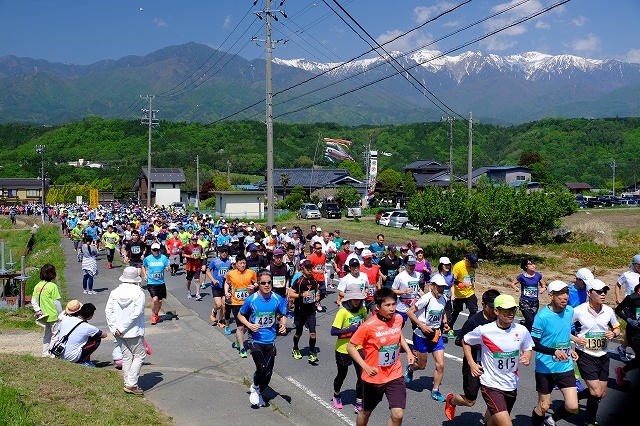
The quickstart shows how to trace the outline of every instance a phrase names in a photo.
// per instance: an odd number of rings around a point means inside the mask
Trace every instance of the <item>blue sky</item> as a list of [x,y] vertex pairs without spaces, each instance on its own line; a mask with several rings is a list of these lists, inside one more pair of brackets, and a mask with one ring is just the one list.
[[[194,41],[251,59],[264,57],[264,46],[250,38],[265,39],[264,26],[252,11],[264,10],[265,0],[258,0],[255,7],[252,0],[101,0],[0,0],[0,56],[12,55],[65,63],[88,64],[104,59],[117,59],[129,55],[144,55],[164,47]],[[534,51],[551,54],[568,54],[599,59],[616,59],[640,63],[640,0],[573,0],[536,18],[459,50],[456,54],[471,50],[503,55]],[[370,46],[351,30],[326,4],[339,11],[333,0],[286,0],[281,7],[279,0],[272,2],[272,8],[285,11],[287,18],[278,13],[279,21],[273,23],[273,39],[287,41],[277,45],[272,56],[285,59],[303,58],[323,62],[348,60],[369,50]],[[453,35],[451,33],[521,1],[496,1],[474,0],[385,46],[389,50],[407,51],[424,46],[431,50],[448,51],[555,3],[547,0],[531,0],[494,18]],[[339,4],[376,40],[382,43],[406,32],[466,0],[437,2],[424,0],[338,0]],[[358,28],[343,12],[339,13],[354,29]]]

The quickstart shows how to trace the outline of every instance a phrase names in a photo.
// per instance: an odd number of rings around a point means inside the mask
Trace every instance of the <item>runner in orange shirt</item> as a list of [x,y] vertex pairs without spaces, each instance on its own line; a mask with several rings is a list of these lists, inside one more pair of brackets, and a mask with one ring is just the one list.
[[312,274],[319,286],[320,299],[317,303],[317,311],[322,312],[326,310],[321,304],[321,301],[327,296],[325,277],[326,255],[322,250],[322,244],[320,241],[316,241],[313,245],[314,250],[307,258],[311,263],[313,265]]
[[242,254],[238,254],[236,258],[235,269],[229,271],[226,276],[225,280],[224,289],[226,297],[231,299],[231,310],[237,323],[235,347],[239,348],[239,353],[242,358],[246,358],[247,354],[244,344],[245,327],[238,319],[238,315],[245,299],[255,291],[257,286],[257,275],[255,271],[246,268],[246,257]]

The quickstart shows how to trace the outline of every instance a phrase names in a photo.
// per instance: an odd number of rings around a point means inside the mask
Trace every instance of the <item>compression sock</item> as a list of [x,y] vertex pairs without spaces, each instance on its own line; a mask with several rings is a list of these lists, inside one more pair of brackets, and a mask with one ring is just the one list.
[[532,416],[531,418],[532,422],[532,426],[541,426],[544,419],[544,416],[541,416],[536,413],[534,408],[534,410],[532,412]]
[[596,422],[597,420],[597,412],[601,398],[596,397],[592,395],[590,395],[587,400],[587,408],[588,422],[592,424]]
[[578,400],[586,399],[590,396],[590,392],[588,388],[578,392]]
[[573,414],[573,413],[568,411],[563,403],[557,410],[556,409],[552,417],[552,419],[557,423],[558,421],[566,418]]
[[316,338],[309,338],[309,343],[310,353],[315,353]]
[[294,334],[293,339],[293,349],[295,350],[299,350],[298,344],[299,345],[300,336],[298,336]]

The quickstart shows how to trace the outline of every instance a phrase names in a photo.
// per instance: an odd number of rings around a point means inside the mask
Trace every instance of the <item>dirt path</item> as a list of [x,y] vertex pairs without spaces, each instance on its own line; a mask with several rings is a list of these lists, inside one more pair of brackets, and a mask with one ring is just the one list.
[[0,332],[0,352],[4,353],[25,354],[30,354],[36,356],[40,356],[42,352],[42,331],[32,331],[14,330],[13,331]]

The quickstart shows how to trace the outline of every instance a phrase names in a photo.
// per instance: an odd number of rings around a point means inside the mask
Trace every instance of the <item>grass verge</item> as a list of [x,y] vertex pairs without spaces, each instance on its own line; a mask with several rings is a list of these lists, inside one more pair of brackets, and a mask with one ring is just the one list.
[[126,394],[122,390],[122,379],[113,371],[85,367],[56,359],[38,358],[28,355],[0,354],[0,424],[9,426],[52,425],[80,426],[85,425],[172,425],[172,419],[158,412],[152,404],[143,398]]

